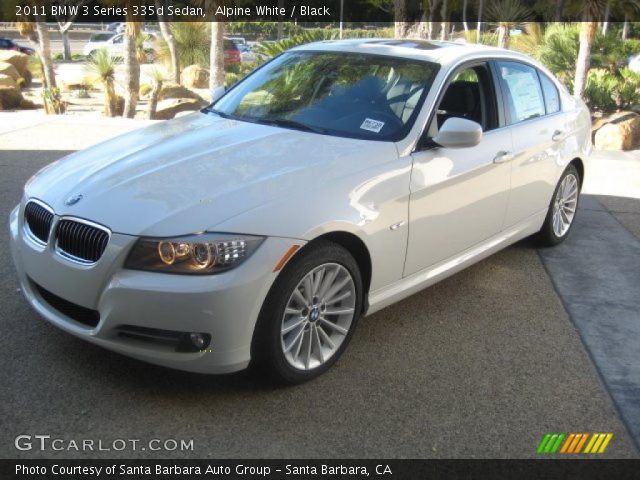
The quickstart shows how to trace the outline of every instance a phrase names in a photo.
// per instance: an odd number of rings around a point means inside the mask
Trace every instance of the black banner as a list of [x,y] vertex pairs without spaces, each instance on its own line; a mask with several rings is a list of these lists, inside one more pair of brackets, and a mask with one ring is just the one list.
[[359,479],[369,478],[422,479],[518,479],[573,479],[580,480],[603,479],[628,480],[640,478],[640,460],[424,460],[215,460],[115,460],[0,460],[0,476],[3,480],[16,479],[50,479],[79,480],[102,479],[172,479],[183,478],[191,480],[233,478],[257,479],[324,478]]
[[607,2],[588,2],[577,0],[552,1],[546,0],[470,0],[466,2],[438,0],[1,0],[0,5],[0,22],[29,21],[36,19],[43,21],[72,21],[78,23],[103,23],[127,20],[156,21],[160,18],[172,22],[197,21],[281,21],[307,23],[336,23],[341,21],[350,23],[371,24],[395,22],[464,22],[470,24],[480,21],[487,22],[568,21],[602,20],[606,14],[608,22],[636,21],[640,16],[638,8],[606,8]]

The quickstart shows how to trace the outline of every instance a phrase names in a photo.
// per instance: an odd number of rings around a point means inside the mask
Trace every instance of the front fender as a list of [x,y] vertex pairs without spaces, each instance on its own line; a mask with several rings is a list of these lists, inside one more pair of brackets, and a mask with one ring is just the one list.
[[295,238],[310,241],[324,234],[335,232],[348,232],[360,238],[369,251],[373,263],[371,285],[372,291],[399,280],[402,276],[408,233],[408,210],[411,158],[402,158],[378,165],[357,174],[342,178],[314,190],[314,185],[304,186],[298,191],[243,213],[214,226],[213,230],[268,236]]

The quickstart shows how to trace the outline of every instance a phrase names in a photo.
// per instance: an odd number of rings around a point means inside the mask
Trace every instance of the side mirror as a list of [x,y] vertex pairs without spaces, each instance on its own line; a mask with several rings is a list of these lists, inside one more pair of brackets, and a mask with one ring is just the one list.
[[476,122],[462,118],[452,117],[447,119],[439,130],[438,134],[432,140],[440,146],[448,148],[463,148],[476,146],[480,143],[482,136],[482,126]]
[[218,100],[224,95],[226,91],[225,87],[219,86],[221,87],[217,87],[211,91],[212,100],[212,104]]

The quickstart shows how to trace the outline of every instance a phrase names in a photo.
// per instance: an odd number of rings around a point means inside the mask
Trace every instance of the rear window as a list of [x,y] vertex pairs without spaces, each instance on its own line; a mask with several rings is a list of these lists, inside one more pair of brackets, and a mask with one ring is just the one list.
[[560,102],[559,93],[557,88],[553,82],[547,76],[541,72],[539,72],[540,79],[544,97],[547,113],[548,114],[555,113],[560,111]]

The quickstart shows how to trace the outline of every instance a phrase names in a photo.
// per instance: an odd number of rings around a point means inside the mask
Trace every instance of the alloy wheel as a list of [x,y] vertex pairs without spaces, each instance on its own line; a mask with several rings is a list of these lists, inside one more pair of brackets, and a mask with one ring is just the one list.
[[338,351],[348,334],[355,316],[356,296],[356,289],[352,274],[343,266],[336,263],[326,263],[316,267],[305,275],[291,293],[284,312],[281,325],[281,344],[284,355],[288,363],[295,368],[302,370],[313,370],[326,362]]
[[553,228],[554,234],[558,237],[563,237],[568,231],[574,219],[577,206],[578,196],[578,180],[574,174],[568,174],[563,179],[558,189],[554,200],[553,209]]

